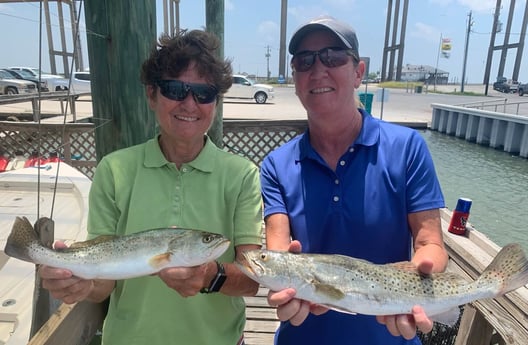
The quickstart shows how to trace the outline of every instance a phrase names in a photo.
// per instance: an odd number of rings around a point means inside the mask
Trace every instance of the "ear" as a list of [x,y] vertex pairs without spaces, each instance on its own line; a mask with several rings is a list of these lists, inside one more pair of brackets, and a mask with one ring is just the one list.
[[357,90],[361,84],[365,70],[366,67],[364,61],[360,61],[355,68],[355,72],[354,70],[355,76],[354,86]]
[[158,88],[153,85],[147,85],[146,88],[146,94],[150,109],[154,109],[154,106],[157,100],[157,92]]

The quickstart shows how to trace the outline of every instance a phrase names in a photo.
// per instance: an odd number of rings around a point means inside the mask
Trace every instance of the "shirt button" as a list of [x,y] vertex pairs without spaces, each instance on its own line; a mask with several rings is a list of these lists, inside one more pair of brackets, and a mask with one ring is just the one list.
[[334,202],[338,202],[339,201],[339,197],[338,196],[334,196],[333,199]]
[[342,166],[343,166],[347,163],[343,160],[342,161],[341,160],[339,164]]
[[350,153],[354,152],[355,150],[352,146],[349,150]]
[[182,167],[182,172],[186,173],[187,172],[187,168],[185,166],[183,169]]
[[339,183],[339,179],[337,179],[334,181],[337,186]]

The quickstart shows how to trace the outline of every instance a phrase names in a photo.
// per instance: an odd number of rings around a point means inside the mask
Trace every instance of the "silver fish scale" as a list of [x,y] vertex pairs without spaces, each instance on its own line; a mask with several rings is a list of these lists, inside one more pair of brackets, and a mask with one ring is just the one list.
[[399,294],[407,296],[423,297],[446,296],[462,293],[470,291],[474,288],[471,283],[454,274],[442,273],[442,279],[435,279],[436,275],[426,276],[421,275],[416,272],[401,270],[388,265],[378,266],[365,261],[344,256],[336,255],[332,257],[325,255],[310,255],[314,258],[310,266],[314,271],[325,272],[334,272],[339,271],[340,283],[349,282],[343,286],[345,292],[368,291],[375,293],[387,292],[393,294]]

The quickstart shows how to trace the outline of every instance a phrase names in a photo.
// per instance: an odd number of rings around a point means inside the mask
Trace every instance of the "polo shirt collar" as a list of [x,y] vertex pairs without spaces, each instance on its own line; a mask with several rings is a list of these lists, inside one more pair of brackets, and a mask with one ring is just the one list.
[[[358,109],[362,116],[363,121],[361,130],[358,136],[353,144],[351,144],[351,147],[355,145],[369,146],[373,146],[378,144],[380,136],[380,122],[371,115],[367,113],[364,109]],[[309,129],[303,134],[299,144],[299,160],[302,160],[306,158],[310,158],[317,159],[319,156],[315,151],[311,145],[309,139]]]
[[[205,135],[205,145],[197,157],[193,161],[186,163],[188,165],[196,169],[206,172],[211,172],[213,169],[216,156],[217,147],[215,145],[207,135]],[[145,156],[144,163],[146,167],[161,167],[168,164],[173,164],[165,158],[158,141],[159,135],[155,138],[147,141],[145,149]]]

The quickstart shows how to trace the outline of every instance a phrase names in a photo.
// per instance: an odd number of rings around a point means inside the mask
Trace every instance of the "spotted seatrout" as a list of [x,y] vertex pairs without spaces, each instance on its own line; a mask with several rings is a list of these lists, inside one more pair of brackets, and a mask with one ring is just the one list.
[[470,282],[452,273],[437,273],[430,275],[422,275],[400,263],[394,264],[377,265],[366,261],[340,255],[302,254],[262,250],[244,252],[245,262],[237,264],[246,275],[275,292],[290,287],[295,289],[297,298],[320,304],[341,312],[374,315],[408,314],[414,305],[421,305],[431,319],[452,326],[459,317],[459,306],[480,299],[496,297],[528,284],[528,259],[519,244],[509,244],[501,250],[477,280]]
[[30,222],[25,218],[17,217],[6,243],[4,251],[7,255],[22,260],[70,270],[74,275],[86,279],[105,279],[118,280],[153,274],[167,267],[183,266],[187,267],[200,265],[206,262],[214,260],[224,253],[229,245],[230,241],[221,235],[202,231],[178,228],[169,228],[150,230],[123,236],[102,236],[89,241],[73,243],[69,248],[58,250],[53,250],[46,247],[41,244]]

